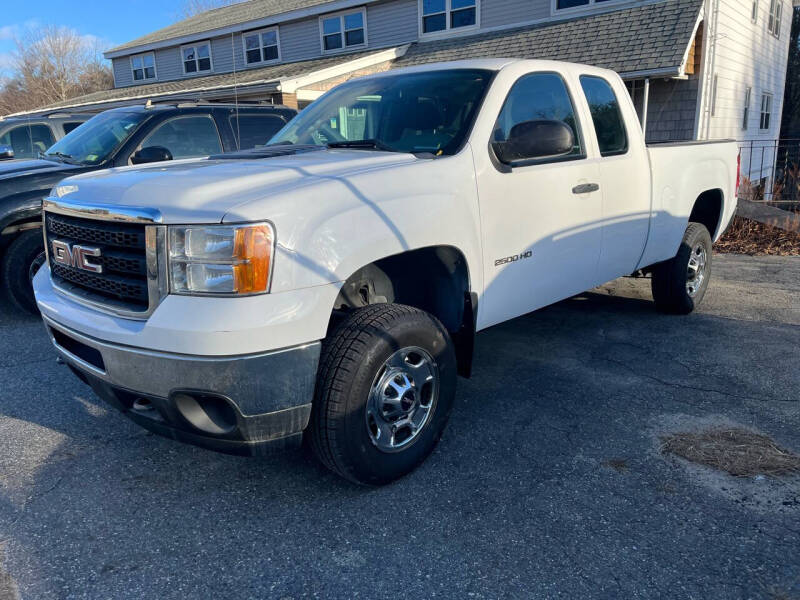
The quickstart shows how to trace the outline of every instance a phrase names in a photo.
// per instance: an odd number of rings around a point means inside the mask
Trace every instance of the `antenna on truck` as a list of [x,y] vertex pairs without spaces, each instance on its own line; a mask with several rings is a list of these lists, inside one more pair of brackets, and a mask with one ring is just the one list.
[[234,98],[236,121],[236,136],[237,150],[241,150],[241,142],[240,129],[239,114],[238,91],[236,68],[236,58],[234,38],[234,34],[231,32],[232,56],[234,86]]

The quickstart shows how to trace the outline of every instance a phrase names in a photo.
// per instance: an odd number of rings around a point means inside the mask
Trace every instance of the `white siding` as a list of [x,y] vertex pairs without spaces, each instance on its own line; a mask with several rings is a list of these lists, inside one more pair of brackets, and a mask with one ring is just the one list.
[[[768,32],[768,23],[770,0],[759,0],[758,22],[753,23],[751,18],[752,0],[719,0],[719,9],[715,64],[712,71],[708,64],[711,53],[706,51],[706,85],[700,109],[698,137],[716,139],[731,138],[746,142],[753,141],[775,140],[779,138],[792,14],[792,0],[783,0],[783,13],[780,40]],[[744,174],[754,179],[771,176],[773,159],[769,151],[764,157],[760,151],[752,160],[752,173],[749,153],[745,151],[742,157]],[[759,130],[760,98],[765,91],[773,94],[772,124],[768,131]],[[748,87],[752,88],[748,129],[742,129],[746,91]],[[712,86],[708,83],[715,73],[718,79],[715,116],[710,116]]]

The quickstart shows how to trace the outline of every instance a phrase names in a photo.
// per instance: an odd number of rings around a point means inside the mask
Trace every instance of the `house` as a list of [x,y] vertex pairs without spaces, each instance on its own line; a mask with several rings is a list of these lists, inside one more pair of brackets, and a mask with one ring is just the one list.
[[[588,63],[616,70],[624,77],[650,142],[734,137],[755,146],[778,138],[787,61],[792,5],[789,0],[251,0],[203,13],[106,51],[113,65],[115,89],[90,94],[53,107],[99,109],[143,100],[216,99],[229,101],[262,100],[302,108],[331,87],[354,76],[428,62],[483,57],[547,58]],[[754,180],[771,173],[775,153],[757,156],[754,150],[742,158]]]

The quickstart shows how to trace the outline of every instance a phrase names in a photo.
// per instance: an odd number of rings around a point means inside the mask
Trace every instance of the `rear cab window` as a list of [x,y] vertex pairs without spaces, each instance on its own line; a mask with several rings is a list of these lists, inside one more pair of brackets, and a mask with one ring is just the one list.
[[593,122],[601,156],[606,157],[621,155],[627,153],[629,145],[627,132],[618,99],[610,83],[601,77],[585,75],[580,77],[580,82],[588,104]]
[[67,122],[63,123],[63,130],[65,135],[68,134],[75,129],[80,126],[83,122]]

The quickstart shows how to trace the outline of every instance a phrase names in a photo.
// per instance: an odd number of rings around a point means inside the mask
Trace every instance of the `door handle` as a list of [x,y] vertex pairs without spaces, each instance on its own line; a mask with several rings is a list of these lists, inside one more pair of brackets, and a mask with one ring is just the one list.
[[589,184],[583,184],[576,186],[572,189],[573,194],[580,195],[596,192],[600,190],[599,184],[591,183]]

